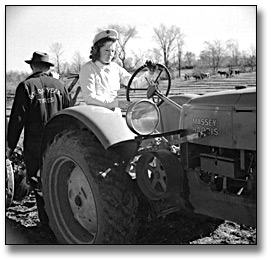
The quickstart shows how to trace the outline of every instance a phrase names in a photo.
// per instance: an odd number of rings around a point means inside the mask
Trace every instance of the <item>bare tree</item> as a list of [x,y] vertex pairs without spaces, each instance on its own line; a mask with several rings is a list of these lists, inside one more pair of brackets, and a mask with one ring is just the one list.
[[59,74],[61,74],[61,68],[60,70],[61,64],[61,58],[63,54],[64,51],[63,50],[62,44],[58,43],[53,43],[50,47],[50,51],[52,52],[53,56],[53,61],[54,59],[56,69]]
[[250,47],[250,51],[248,61],[248,62],[249,67],[250,65],[251,71],[254,71],[254,67],[256,66],[256,50],[255,46],[251,45]]
[[149,58],[159,63],[163,63],[163,57],[159,48],[153,48],[153,49],[148,51],[149,53]]
[[190,52],[187,51],[184,56],[185,64],[185,65],[189,67],[189,68],[192,67],[194,62],[195,62],[196,56],[194,53]]
[[173,25],[169,28],[168,29],[165,25],[161,24],[158,28],[153,28],[155,33],[154,38],[155,40],[158,44],[162,53],[164,64],[165,66],[169,68],[170,64],[170,59],[174,57],[174,53],[177,47],[177,43],[179,43],[183,42],[183,39],[184,35],[180,32],[180,28],[177,27]]
[[71,65],[67,62],[65,62],[61,64],[62,77],[68,76],[70,73],[70,69]]
[[256,47],[253,45],[251,45],[250,48],[250,55],[252,56],[256,56]]
[[[129,25],[125,26],[123,26],[116,24],[109,24],[108,28],[114,29],[118,32],[119,36],[119,37],[118,41],[120,50],[119,51],[119,59],[121,60],[121,64],[124,68],[128,69],[130,68],[126,68],[126,61],[125,63],[126,57],[126,46],[129,40],[136,37],[137,33],[136,27],[133,27]],[[98,29],[98,31],[101,31],[101,29]]]
[[178,38],[177,41],[177,47],[178,51],[177,52],[178,65],[177,69],[178,67],[179,78],[181,77],[182,61],[182,54],[183,56],[182,48],[184,44],[184,42],[183,38]]
[[237,40],[231,39],[226,42],[226,48],[228,52],[229,50],[229,54],[231,58],[231,62],[230,66],[231,68],[238,65],[240,53],[239,50],[239,45]]
[[130,57],[126,58],[125,62],[125,66],[123,66],[127,69],[125,70],[131,71],[135,71],[138,66],[142,63],[142,64],[144,63],[144,59],[145,55],[141,52],[136,54],[135,52],[132,52],[132,57]]
[[206,50],[205,50],[201,51],[201,52],[199,56],[199,60],[197,62],[197,66],[200,67],[206,67],[213,68],[214,71],[216,71],[215,59],[213,58],[212,53]]
[[200,57],[201,60],[208,66],[213,68],[214,72],[216,72],[220,66],[226,53],[226,49],[223,45],[221,41],[217,40],[216,40],[212,43],[207,41],[203,43],[206,45],[205,50],[201,52]]
[[81,55],[79,51],[76,51],[73,56],[72,59],[72,66],[71,64],[72,69],[75,73],[79,73],[82,65],[85,61],[85,60]]

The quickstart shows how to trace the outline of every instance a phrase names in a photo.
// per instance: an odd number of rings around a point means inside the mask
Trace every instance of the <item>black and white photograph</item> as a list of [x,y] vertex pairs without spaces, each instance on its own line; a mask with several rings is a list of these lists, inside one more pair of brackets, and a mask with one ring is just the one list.
[[192,247],[198,245],[257,245],[257,192],[260,187],[257,183],[257,5],[55,5],[5,5],[5,221],[5,245],[186,245]]

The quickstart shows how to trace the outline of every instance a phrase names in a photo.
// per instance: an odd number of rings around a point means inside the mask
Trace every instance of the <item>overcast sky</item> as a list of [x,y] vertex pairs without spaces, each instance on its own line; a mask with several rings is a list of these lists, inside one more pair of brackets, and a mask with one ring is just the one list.
[[252,6],[6,6],[6,70],[17,70],[30,72],[30,67],[23,61],[31,58],[33,51],[40,51],[49,52],[51,44],[56,42],[61,43],[64,51],[63,60],[71,62],[74,54],[77,50],[87,61],[94,36],[98,28],[107,28],[109,24],[129,25],[136,26],[138,33],[138,38],[130,40],[127,46],[129,53],[133,51],[137,53],[144,52],[157,46],[152,37],[154,33],[153,27],[157,27],[161,24],[168,26],[174,25],[180,28],[185,37],[185,41],[184,52],[189,51],[199,55],[200,51],[204,49],[204,41],[210,41],[219,40],[224,43],[230,39],[234,39],[238,41],[240,50],[250,50],[251,45],[256,47],[256,7]]

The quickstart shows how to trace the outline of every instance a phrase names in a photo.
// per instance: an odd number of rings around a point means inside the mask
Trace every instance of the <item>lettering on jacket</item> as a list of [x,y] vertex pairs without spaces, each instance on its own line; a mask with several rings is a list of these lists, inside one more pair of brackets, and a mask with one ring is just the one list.
[[[31,100],[37,97],[37,100],[41,103],[53,103],[55,100],[53,95],[57,95],[61,96],[61,94],[60,90],[53,88],[46,88],[42,89],[38,89],[30,93],[29,97]],[[44,98],[46,97],[43,95],[50,96],[52,97],[50,97]]]

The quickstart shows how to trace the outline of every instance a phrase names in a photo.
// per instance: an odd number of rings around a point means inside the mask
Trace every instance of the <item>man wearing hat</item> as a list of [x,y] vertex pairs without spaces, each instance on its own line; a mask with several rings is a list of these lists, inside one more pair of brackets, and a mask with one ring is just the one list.
[[[18,85],[17,87],[8,125],[7,140],[8,147],[6,151],[6,157],[10,158],[15,148],[20,137],[21,133],[24,127],[24,140],[23,144],[24,148],[24,160],[26,167],[27,182],[33,187],[32,177],[36,177],[38,171],[40,167],[41,154],[40,153],[40,143],[43,130],[46,123],[52,116],[60,110],[69,106],[69,97],[66,89],[60,81],[50,76],[48,72],[53,63],[49,62],[49,58],[48,54],[41,52],[34,52],[31,60],[25,60],[26,63],[29,64],[32,70],[32,74]],[[41,199],[36,197],[39,210]],[[40,220],[42,218],[39,211],[39,213]]]
[[[79,77],[83,98],[87,104],[94,105],[103,106],[112,110],[116,110],[118,107],[118,101],[116,100],[117,92],[120,88],[120,84],[127,85],[132,75],[129,73],[115,62],[112,62],[116,55],[118,35],[117,31],[113,29],[105,29],[96,34],[93,41],[93,46],[91,50],[90,60],[83,65],[80,72]],[[148,72],[137,78],[132,83],[134,87],[140,87],[144,84],[148,84],[146,79],[151,80],[154,73],[154,63],[149,61],[147,64]]]

